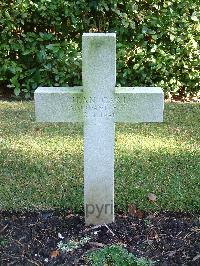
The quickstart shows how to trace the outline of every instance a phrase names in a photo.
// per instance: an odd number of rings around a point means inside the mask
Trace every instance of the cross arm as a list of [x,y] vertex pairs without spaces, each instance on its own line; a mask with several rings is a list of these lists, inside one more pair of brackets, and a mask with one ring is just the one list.
[[35,108],[36,120],[39,122],[82,122],[83,118],[83,115],[81,102],[83,91],[81,85],[76,87],[38,87],[34,94],[35,104]]
[[[83,122],[84,118],[83,106],[86,104],[91,107],[98,110],[99,113],[101,111],[101,107],[98,102],[96,104],[94,99],[85,99],[82,86],[78,86],[76,87],[40,87],[36,90],[34,95],[35,101],[35,108],[36,118],[38,122]],[[114,111],[115,122],[127,122],[131,123],[144,122],[163,122],[164,96],[161,88],[149,87],[119,87],[115,88],[114,101],[113,103],[115,108]],[[104,99],[103,95],[101,99]]]
[[126,122],[130,123],[147,122],[163,122],[164,99],[164,95],[162,89],[158,87],[117,87],[115,90],[115,122]]

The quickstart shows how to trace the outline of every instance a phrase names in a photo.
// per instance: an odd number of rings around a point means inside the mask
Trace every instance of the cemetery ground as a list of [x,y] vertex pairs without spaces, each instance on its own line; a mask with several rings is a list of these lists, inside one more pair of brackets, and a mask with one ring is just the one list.
[[[117,124],[115,139],[115,194],[116,222],[107,226],[86,227],[84,223],[83,208],[83,127],[79,124],[40,124],[35,122],[34,107],[33,102],[1,101],[0,106],[0,217],[0,265],[85,265],[90,263],[94,265],[123,265],[127,260],[127,265],[151,265],[152,261],[160,265],[199,265],[200,255],[200,228],[199,219],[200,193],[199,184],[200,162],[200,137],[199,133],[200,123],[200,105],[196,103],[165,103],[164,124]],[[129,255],[133,254],[138,258],[147,258],[143,262]]]

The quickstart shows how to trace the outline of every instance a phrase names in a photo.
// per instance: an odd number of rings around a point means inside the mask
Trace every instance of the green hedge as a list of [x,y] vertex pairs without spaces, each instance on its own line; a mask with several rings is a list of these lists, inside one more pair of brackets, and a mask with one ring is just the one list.
[[199,20],[200,15],[199,0],[173,0],[169,1],[147,0],[124,1],[120,0],[92,0],[88,1],[82,0],[71,1],[59,0],[5,0],[0,2],[0,86],[13,88],[16,95],[23,94],[28,98],[38,85],[55,86],[77,85],[81,84],[81,36],[84,31],[117,32],[117,85],[128,86],[161,86],[165,91],[166,95],[170,94],[183,96],[196,94],[199,90],[200,85],[199,56],[200,25]]

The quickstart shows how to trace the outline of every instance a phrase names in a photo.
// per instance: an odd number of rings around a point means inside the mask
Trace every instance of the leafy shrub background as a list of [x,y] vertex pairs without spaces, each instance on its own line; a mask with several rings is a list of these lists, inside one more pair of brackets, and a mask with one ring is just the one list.
[[51,86],[81,85],[81,36],[84,31],[117,32],[117,85],[128,86],[161,86],[167,94],[183,96],[196,94],[199,90],[200,85],[199,56],[200,26],[199,19],[200,15],[199,0],[173,0],[169,1],[151,0],[139,0],[131,1],[113,0],[109,1],[103,0],[79,0],[75,1],[57,0],[5,0],[0,2],[0,87],[12,87],[16,95],[22,93],[28,98],[38,85]]

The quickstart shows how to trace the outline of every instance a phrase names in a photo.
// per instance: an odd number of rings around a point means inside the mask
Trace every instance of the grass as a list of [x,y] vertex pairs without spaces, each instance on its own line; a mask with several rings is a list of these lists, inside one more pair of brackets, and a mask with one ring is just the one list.
[[[165,108],[164,124],[116,124],[115,170],[115,189],[116,209],[127,210],[128,203],[134,203],[140,208],[146,210],[155,209],[193,211],[199,210],[200,202],[199,176],[200,172],[200,104],[184,104],[166,103]],[[77,212],[83,210],[83,126],[78,124],[40,124],[35,121],[33,102],[14,102],[0,101],[0,209],[33,209],[66,208]],[[157,199],[157,204],[150,203],[147,199],[148,192],[156,193]]]

